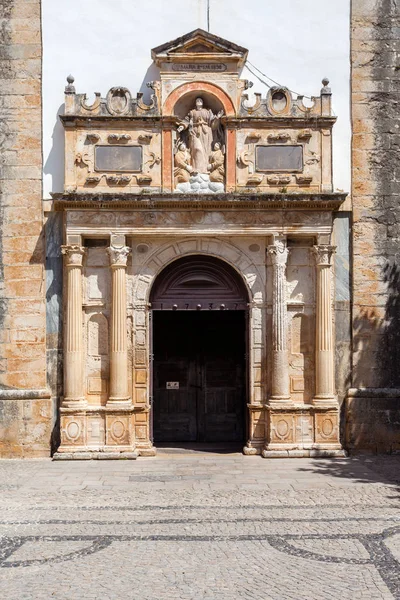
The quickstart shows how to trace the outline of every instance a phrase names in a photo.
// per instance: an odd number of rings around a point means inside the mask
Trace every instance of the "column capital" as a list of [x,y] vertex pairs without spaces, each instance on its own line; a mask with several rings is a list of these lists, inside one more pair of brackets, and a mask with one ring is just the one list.
[[66,256],[66,262],[67,266],[71,266],[80,267],[82,266],[83,257],[86,251],[86,248],[78,245],[61,245],[61,253]]
[[316,267],[330,267],[332,264],[331,260],[333,255],[336,251],[336,246],[328,245],[314,245],[312,249],[316,263]]
[[289,251],[286,245],[286,240],[279,238],[275,240],[274,244],[267,246],[267,251],[273,265],[286,265]]
[[110,263],[111,267],[127,267],[127,261],[128,257],[131,252],[131,248],[127,246],[117,247],[111,246],[107,248],[108,255],[109,253]]

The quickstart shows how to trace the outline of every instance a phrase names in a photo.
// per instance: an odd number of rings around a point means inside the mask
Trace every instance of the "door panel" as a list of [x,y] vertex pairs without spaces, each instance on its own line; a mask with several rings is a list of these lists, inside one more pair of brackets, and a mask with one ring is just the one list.
[[[246,403],[245,384],[245,328],[244,311],[210,312],[166,312],[156,311],[154,315],[154,434],[155,442],[189,442],[193,441],[212,442],[242,441],[244,437],[244,416]],[[167,382],[179,382],[179,389],[167,389]]]

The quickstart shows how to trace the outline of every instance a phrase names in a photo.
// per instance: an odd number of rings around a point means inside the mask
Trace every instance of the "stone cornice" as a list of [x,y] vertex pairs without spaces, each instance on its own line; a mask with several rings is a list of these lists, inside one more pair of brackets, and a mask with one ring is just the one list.
[[[281,127],[328,128],[332,128],[338,117],[330,116],[314,115],[298,117],[289,115],[284,117],[259,115],[261,116],[223,117],[223,123],[232,127],[239,128],[242,126],[255,126],[260,129],[273,127],[277,128]],[[141,123],[168,124],[174,125],[178,121],[177,117],[169,115],[126,115],[118,116],[114,115],[72,114],[58,116],[65,127],[80,126],[99,126],[105,123],[116,122],[121,123]]]
[[330,211],[337,210],[346,199],[347,193],[282,194],[249,194],[229,193],[204,195],[164,194],[156,193],[152,194],[108,193],[101,194],[85,193],[52,193],[55,210],[95,208],[118,209],[176,209],[205,210],[237,209],[241,210],[268,209],[286,209],[291,210],[296,209]]

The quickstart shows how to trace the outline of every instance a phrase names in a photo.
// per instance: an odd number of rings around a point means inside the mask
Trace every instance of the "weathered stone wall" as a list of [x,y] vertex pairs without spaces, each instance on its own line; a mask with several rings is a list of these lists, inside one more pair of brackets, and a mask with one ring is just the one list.
[[399,50],[400,4],[395,0],[352,0],[352,108],[353,130],[352,161],[352,189],[354,213],[353,240],[353,360],[352,387],[347,398],[347,443],[350,450],[393,451],[400,448],[400,306],[399,293],[400,271],[400,73]]
[[0,41],[0,156],[1,167],[0,240],[1,290],[0,335],[0,456],[42,456],[49,455],[52,415],[52,406],[46,387],[45,332],[44,260],[42,202],[41,103],[41,7],[39,0],[2,0],[0,7],[1,24]]

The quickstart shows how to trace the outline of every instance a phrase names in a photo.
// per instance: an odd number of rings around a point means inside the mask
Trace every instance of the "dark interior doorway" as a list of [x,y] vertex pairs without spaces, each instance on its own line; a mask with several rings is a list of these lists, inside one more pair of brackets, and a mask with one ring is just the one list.
[[243,442],[245,433],[246,381],[246,314],[244,310],[175,310],[154,310],[153,315],[153,428],[154,442],[212,442]]

